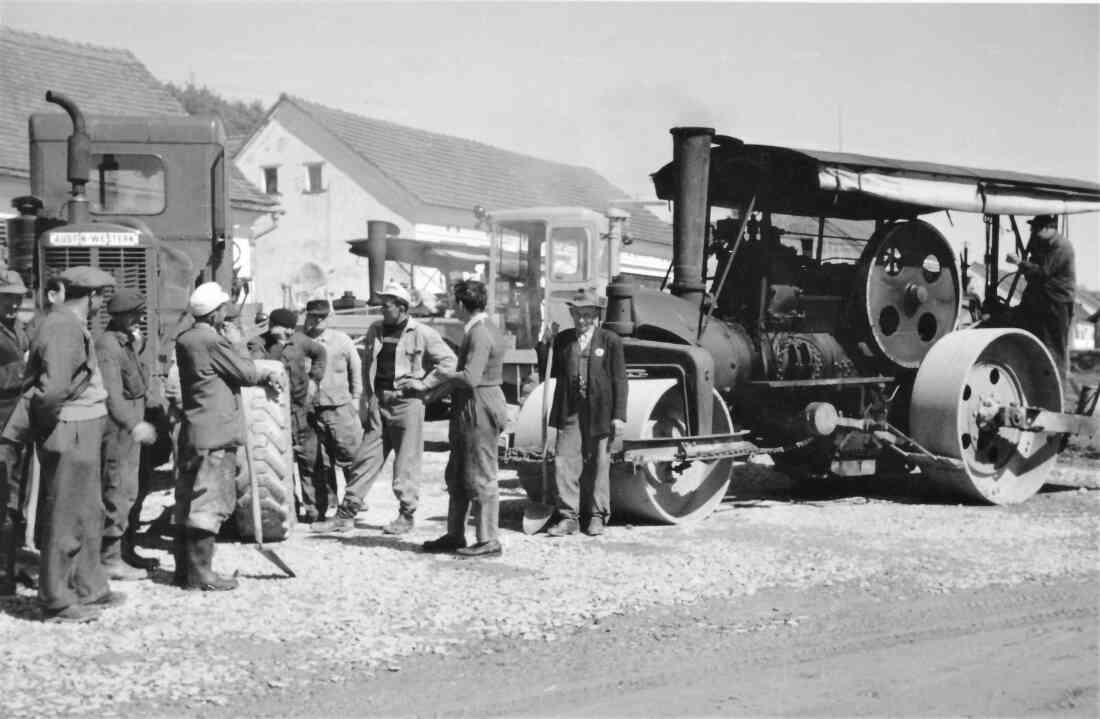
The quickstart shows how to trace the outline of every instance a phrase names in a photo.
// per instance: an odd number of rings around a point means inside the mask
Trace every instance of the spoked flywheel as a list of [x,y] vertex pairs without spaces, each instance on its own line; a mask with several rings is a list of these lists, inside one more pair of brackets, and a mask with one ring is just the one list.
[[896,365],[911,369],[918,367],[929,348],[938,340],[954,329],[958,317],[960,293],[958,270],[955,255],[949,243],[933,226],[921,221],[915,220],[883,227],[869,241],[859,262],[858,297],[854,311],[861,313],[874,350]]

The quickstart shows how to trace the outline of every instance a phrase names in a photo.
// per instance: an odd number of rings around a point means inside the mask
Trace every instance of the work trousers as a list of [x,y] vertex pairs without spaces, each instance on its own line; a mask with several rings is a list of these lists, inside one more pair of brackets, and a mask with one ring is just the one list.
[[[364,431],[357,407],[349,402],[341,405],[317,407],[314,414],[314,426],[319,442],[323,447],[331,462],[345,471],[347,486],[360,481],[369,475],[375,463],[364,443]],[[320,504],[322,498],[318,497],[316,501]]]
[[303,508],[319,508],[318,495],[322,495],[325,499],[324,503],[327,507],[327,487],[324,474],[319,467],[317,432],[308,420],[308,414],[304,407],[293,407],[291,412],[294,456],[299,472]]
[[457,391],[452,396],[452,412],[449,428],[450,454],[445,472],[446,485],[449,493],[447,533],[455,537],[464,537],[466,520],[472,504],[475,518],[478,543],[495,540],[499,515],[498,458],[497,439],[507,422],[507,408],[503,393],[498,385]]
[[600,516],[606,524],[610,514],[610,457],[607,436],[593,437],[584,418],[589,414],[582,401],[582,412],[567,417],[563,426],[558,428],[554,461],[554,469],[557,511],[563,517],[576,520],[580,517]]
[[139,494],[141,446],[133,437],[130,431],[107,418],[102,443],[102,467],[101,471],[102,493],[105,515],[104,538],[110,539],[123,537],[129,522],[129,516]]
[[26,490],[28,449],[28,445],[7,440],[0,440],[0,491],[0,508],[10,512],[22,513]]
[[58,611],[78,603],[88,603],[99,599],[109,591],[108,579],[99,561],[104,520],[100,481],[102,436],[106,417],[88,420],[59,422],[40,448],[41,476],[41,504],[39,509],[38,542],[41,552],[38,596],[48,611]]
[[415,513],[418,504],[423,442],[424,405],[420,399],[402,397],[396,392],[387,392],[382,394],[376,407],[371,410],[364,433],[362,452],[371,461],[363,475],[354,477],[346,487],[345,503],[357,511],[364,505],[367,494],[380,473],[387,458],[391,452],[395,453],[393,472],[392,489],[400,504],[400,513],[408,515]]
[[197,529],[216,534],[224,523],[234,512],[236,501],[237,446],[233,446],[216,449],[195,449],[184,441],[181,445],[180,469],[175,490],[175,522],[177,526]]
[[1074,303],[1063,302],[1029,305],[1021,305],[1017,308],[1018,326],[1034,334],[1049,350],[1057,366],[1061,381],[1065,382],[1069,369],[1068,354],[1069,336]]

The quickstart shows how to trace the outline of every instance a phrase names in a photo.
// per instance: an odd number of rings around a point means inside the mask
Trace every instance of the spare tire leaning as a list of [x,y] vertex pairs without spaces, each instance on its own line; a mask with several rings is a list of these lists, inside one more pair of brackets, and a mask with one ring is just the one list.
[[[252,511],[251,473],[255,473],[259,486],[263,542],[285,540],[290,534],[296,521],[294,481],[294,465],[290,413],[289,392],[285,390],[277,392],[268,386],[241,387],[241,404],[245,446],[238,451],[238,470],[236,480],[236,501],[235,517],[239,535],[246,540],[255,539]],[[285,370],[281,362],[270,360],[256,360],[257,364],[270,366],[279,370],[284,388],[288,386]]]

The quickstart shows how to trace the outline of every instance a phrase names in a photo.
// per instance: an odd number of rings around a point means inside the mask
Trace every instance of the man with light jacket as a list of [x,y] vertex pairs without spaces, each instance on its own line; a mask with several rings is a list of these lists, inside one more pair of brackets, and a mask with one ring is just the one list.
[[[392,487],[399,502],[399,515],[382,530],[387,534],[402,535],[412,530],[419,497],[418,488],[423,447],[424,404],[419,394],[440,385],[445,374],[453,372],[457,363],[456,356],[437,331],[409,316],[410,293],[400,285],[390,285],[380,293],[383,319],[370,327],[365,337],[364,388],[364,412],[365,422],[364,449],[372,459],[370,470],[353,478],[347,487],[344,504],[348,506],[344,514],[358,512],[390,452],[395,452]],[[332,530],[342,531],[353,527],[352,523],[338,520],[333,523]],[[415,383],[415,388],[401,389],[411,382]]]

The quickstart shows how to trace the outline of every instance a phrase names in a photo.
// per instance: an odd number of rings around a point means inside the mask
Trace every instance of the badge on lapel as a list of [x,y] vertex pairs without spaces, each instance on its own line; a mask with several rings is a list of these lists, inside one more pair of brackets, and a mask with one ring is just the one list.
[[600,357],[604,356],[605,352],[604,348],[601,347],[594,350],[594,354],[596,357]]

